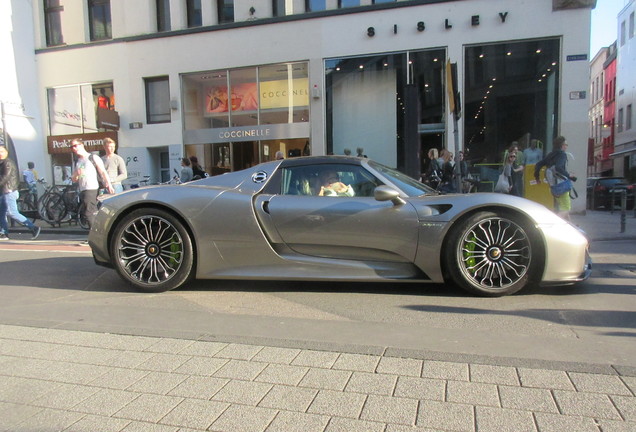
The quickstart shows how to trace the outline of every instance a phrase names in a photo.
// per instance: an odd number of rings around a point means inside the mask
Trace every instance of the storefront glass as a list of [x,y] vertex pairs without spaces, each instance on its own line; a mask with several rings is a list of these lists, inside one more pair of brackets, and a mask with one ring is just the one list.
[[196,156],[208,173],[214,175],[249,167],[264,161],[273,160],[279,151],[286,157],[300,155],[309,148],[309,96],[307,63],[297,62],[229,70],[209,71],[184,75],[182,81],[184,108],[184,143],[187,156]]

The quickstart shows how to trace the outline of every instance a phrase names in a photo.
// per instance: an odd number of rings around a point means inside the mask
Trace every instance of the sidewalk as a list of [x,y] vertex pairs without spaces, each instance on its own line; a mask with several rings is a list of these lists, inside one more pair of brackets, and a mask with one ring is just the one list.
[[346,432],[367,431],[388,432],[423,431],[531,431],[542,432],[555,431],[600,432],[636,430],[636,371],[601,365],[578,366],[554,363],[541,368],[534,364],[502,365],[428,358],[425,353],[419,358],[358,353],[343,353],[296,348],[226,343],[203,337],[198,340],[93,333],[81,331],[0,325],[0,431],[22,432],[91,431],[151,431],[162,432],[223,431]]
[[[571,217],[572,222],[584,230],[592,241],[636,239],[636,220],[633,210],[626,213],[625,222],[625,232],[621,234],[621,214],[619,210],[612,213],[608,211],[593,211],[589,210],[584,214],[573,214]],[[68,234],[87,235],[88,231],[84,230],[76,224],[65,223],[60,226],[53,226],[41,220],[36,220],[35,224],[42,228],[42,233],[53,233]],[[26,228],[17,225],[9,230],[15,232],[29,232]]]

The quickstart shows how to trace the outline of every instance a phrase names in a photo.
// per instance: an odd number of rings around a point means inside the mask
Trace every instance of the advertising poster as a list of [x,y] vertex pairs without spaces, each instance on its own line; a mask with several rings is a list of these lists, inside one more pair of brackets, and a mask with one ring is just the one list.
[[216,86],[208,88],[206,92],[205,104],[205,113],[208,115],[218,113],[227,113],[230,108],[233,111],[254,111],[258,109],[257,88],[256,83],[245,83],[237,85],[231,87],[231,91],[229,95],[227,86]]

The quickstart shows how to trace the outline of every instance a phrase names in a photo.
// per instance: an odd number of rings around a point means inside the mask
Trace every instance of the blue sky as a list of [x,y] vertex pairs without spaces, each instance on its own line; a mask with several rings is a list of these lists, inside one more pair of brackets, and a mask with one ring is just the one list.
[[596,8],[592,10],[591,31],[590,60],[596,55],[600,48],[611,45],[617,38],[617,15],[629,2],[629,0],[597,0]]

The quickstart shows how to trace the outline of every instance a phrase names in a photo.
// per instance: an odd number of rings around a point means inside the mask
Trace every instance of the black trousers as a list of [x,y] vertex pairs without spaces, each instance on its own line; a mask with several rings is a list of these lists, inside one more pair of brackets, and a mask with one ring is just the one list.
[[97,203],[98,189],[93,190],[85,190],[80,192],[80,201],[83,205],[83,214],[89,224],[89,228],[92,227],[95,216],[97,212]]

